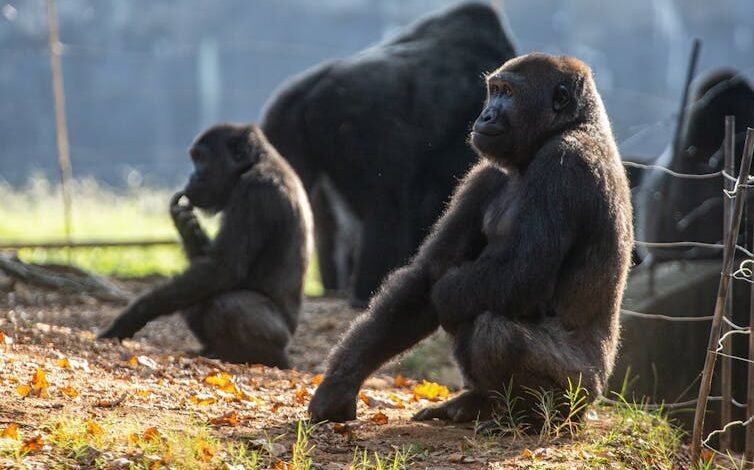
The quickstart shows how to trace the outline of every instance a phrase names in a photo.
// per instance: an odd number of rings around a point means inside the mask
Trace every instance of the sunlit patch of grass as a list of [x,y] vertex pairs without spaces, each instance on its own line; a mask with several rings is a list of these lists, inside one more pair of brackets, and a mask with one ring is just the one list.
[[[140,187],[135,189],[117,190],[105,186],[90,178],[75,181],[73,187],[72,240],[93,240],[178,239],[168,212],[168,202],[174,190]],[[140,277],[152,274],[171,276],[186,268],[187,263],[179,245],[147,247],[116,247],[61,249],[18,249],[18,257],[26,262],[72,264],[97,273],[125,277]],[[39,242],[64,240],[65,236],[62,204],[59,187],[40,177],[31,177],[24,187],[16,189],[6,184],[0,184],[0,242]],[[307,295],[322,295],[323,290],[319,277],[317,265],[315,260],[307,273],[305,291]],[[199,215],[202,224],[211,235],[217,231],[218,219]]]
[[415,453],[412,447],[410,446],[397,449],[385,456],[381,456],[376,452],[370,453],[365,449],[361,450],[357,448],[354,452],[353,460],[347,468],[354,470],[398,470],[408,468],[414,458]]

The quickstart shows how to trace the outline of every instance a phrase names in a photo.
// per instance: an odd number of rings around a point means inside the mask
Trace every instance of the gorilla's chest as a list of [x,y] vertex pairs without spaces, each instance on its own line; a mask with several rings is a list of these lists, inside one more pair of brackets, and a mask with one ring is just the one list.
[[506,237],[510,232],[515,223],[519,211],[518,184],[514,183],[492,198],[484,213],[483,224],[483,231],[488,240],[492,240]]

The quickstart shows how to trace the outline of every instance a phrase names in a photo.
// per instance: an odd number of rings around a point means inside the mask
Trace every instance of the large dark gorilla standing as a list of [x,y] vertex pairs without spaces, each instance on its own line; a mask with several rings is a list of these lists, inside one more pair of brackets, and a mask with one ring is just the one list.
[[[285,368],[289,367],[286,348],[297,324],[311,245],[312,216],[304,189],[296,174],[256,127],[221,124],[211,128],[198,137],[189,152],[195,169],[184,191],[178,193],[171,202],[171,213],[190,263],[186,271],[136,299],[100,334],[100,338],[126,338],[132,336],[150,321],[162,315],[182,311],[188,325],[204,346],[202,354],[232,362],[258,363]],[[215,238],[210,240],[200,226],[193,212],[193,206],[211,212],[222,212],[221,226]],[[190,201],[189,206],[179,203],[183,195]]]
[[[352,304],[363,307],[389,271],[408,259],[439,215],[458,178],[463,175],[474,161],[474,157],[463,141],[484,97],[479,77],[514,55],[514,50],[493,9],[486,5],[473,3],[462,5],[422,19],[394,38],[349,58],[325,63],[286,82],[267,105],[261,126],[271,142],[297,171],[312,198],[320,266],[325,288],[341,289],[350,278]],[[354,214],[360,224],[357,237],[348,236],[349,249],[358,252],[338,255],[332,251],[345,245],[337,236],[346,215],[342,209]],[[325,176],[325,188],[316,187]],[[353,264],[353,274],[349,276],[349,265]],[[339,193],[327,195],[327,189]],[[330,202],[344,200],[345,205]]]
[[441,406],[420,411],[414,419],[438,418],[459,421],[490,418],[492,406],[491,393],[513,381],[515,394],[526,399],[522,386],[560,391],[568,388],[568,381],[580,382],[592,400],[599,396],[612,369],[618,341],[619,310],[633,246],[632,213],[628,183],[603,105],[587,66],[575,58],[533,54],[511,60],[487,77],[488,100],[473,128],[471,144],[484,160],[471,170],[457,188],[447,209],[410,263],[389,276],[366,312],[360,316],[332,354],[325,377],[308,406],[314,420],[344,421],[355,418],[357,394],[362,383],[380,365],[441,327],[453,335],[455,356],[470,390]]
[[[674,156],[670,148],[655,163],[677,172],[689,174],[705,174],[722,170],[724,163],[722,148],[726,115],[736,116],[736,146],[735,157],[739,167],[746,127],[754,126],[754,91],[749,83],[740,76],[734,76],[728,71],[713,74],[702,81],[695,92],[696,100],[689,106],[686,122],[682,130],[678,155]],[[645,175],[640,185],[637,200],[637,240],[653,242],[666,242],[689,241],[716,243],[722,242],[723,186],[722,177],[704,180],[678,178],[656,170]],[[641,256],[651,263],[671,259],[688,259],[720,256],[720,250],[698,248],[683,249],[677,248],[656,248],[644,249],[638,246]]]

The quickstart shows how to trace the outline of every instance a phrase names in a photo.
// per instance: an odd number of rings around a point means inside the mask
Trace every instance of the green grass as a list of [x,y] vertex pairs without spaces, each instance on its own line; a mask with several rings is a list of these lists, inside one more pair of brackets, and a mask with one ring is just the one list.
[[[168,202],[174,190],[142,187],[120,191],[109,188],[90,178],[75,181],[73,187],[72,240],[121,240],[178,238],[167,210]],[[6,184],[0,184],[0,242],[39,242],[64,240],[65,232],[60,188],[42,177],[31,177],[22,188],[14,188]],[[139,277],[151,274],[172,275],[184,269],[187,264],[180,247],[176,245],[140,248],[122,247],[66,249],[20,249],[17,254],[23,261],[39,263],[71,263],[82,268],[102,274],[126,277]],[[305,289],[306,295],[321,295],[323,291],[319,278],[316,260],[313,261],[307,274]],[[203,217],[200,213],[200,220],[211,235],[217,228],[217,219]]]

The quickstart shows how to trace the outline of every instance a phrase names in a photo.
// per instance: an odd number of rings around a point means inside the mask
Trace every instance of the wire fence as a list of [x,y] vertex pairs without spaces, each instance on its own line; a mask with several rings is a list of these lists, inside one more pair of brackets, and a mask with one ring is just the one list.
[[[727,221],[723,244],[683,241],[661,243],[637,240],[634,244],[648,248],[688,248],[695,247],[721,250],[723,264],[714,314],[701,316],[675,316],[622,309],[621,314],[626,317],[671,322],[712,322],[704,367],[690,387],[699,382],[700,391],[695,399],[666,403],[645,403],[646,409],[695,409],[694,429],[692,439],[692,461],[697,462],[702,456],[702,449],[742,466],[754,466],[754,342],[751,332],[751,326],[754,321],[754,302],[751,306],[751,318],[748,326],[737,325],[730,318],[729,304],[730,281],[735,280],[750,284],[754,300],[754,252],[737,244],[742,212],[747,198],[747,193],[754,180],[748,175],[754,148],[754,129],[749,129],[746,134],[746,140],[741,161],[741,171],[737,178],[727,165],[725,170],[704,174],[690,174],[680,173],[659,165],[651,165],[625,161],[624,166],[650,171],[660,171],[672,177],[690,180],[706,180],[723,177],[722,197],[728,201],[728,209],[723,219]],[[748,368],[748,386],[746,403],[742,403],[732,398],[730,365],[720,370],[722,394],[718,396],[709,396],[716,358],[744,363]],[[710,402],[719,402],[721,406],[721,425],[703,436],[705,413]],[[744,455],[739,457],[732,453],[730,432],[737,427],[744,428],[746,437]],[[726,139],[720,150],[731,163],[735,139],[732,130],[735,125],[730,116],[726,118]],[[734,336],[749,336],[749,353],[747,358],[732,354],[730,344]],[[744,419],[734,420],[730,418],[730,406],[746,410]],[[734,267],[735,254],[747,256]],[[719,446],[715,447],[712,440],[720,436]],[[604,398],[607,403],[614,402]]]

